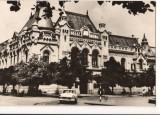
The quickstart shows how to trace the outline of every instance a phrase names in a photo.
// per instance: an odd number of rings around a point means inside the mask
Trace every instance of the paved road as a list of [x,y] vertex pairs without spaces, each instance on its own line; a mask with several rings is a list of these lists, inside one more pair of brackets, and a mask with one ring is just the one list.
[[[24,106],[31,105],[38,105],[36,106],[45,105],[54,105],[59,106],[63,105],[68,106],[72,105],[83,106],[83,105],[87,106],[88,104],[83,103],[85,102],[99,102],[99,97],[91,96],[93,97],[86,97],[78,98],[78,102],[77,104],[67,103],[63,104],[59,104],[58,98],[48,97],[20,97],[8,96],[4,96],[0,95],[0,105],[26,105]],[[148,103],[148,99],[150,99],[154,97],[149,97],[135,96],[131,97],[125,96],[109,96],[108,100],[106,102],[103,98],[102,101],[102,103],[107,103],[108,105],[121,106],[154,106],[155,108],[155,104],[152,104]],[[89,106],[91,106],[90,104]]]

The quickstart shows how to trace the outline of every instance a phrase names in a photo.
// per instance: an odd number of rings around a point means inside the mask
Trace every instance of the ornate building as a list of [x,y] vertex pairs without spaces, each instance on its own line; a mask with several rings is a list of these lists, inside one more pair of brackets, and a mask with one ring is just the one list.
[[20,32],[14,32],[13,37],[10,39],[0,44],[0,68],[6,68],[19,62],[23,60],[23,61],[27,62],[31,58],[33,54],[37,54],[39,58],[43,58],[47,62],[59,62],[62,58],[66,57],[70,58],[68,53],[73,51],[73,49],[80,49],[82,53],[82,64],[86,66],[88,70],[93,70],[94,74],[99,74],[103,66],[104,62],[108,60],[113,57],[123,65],[129,71],[136,70],[140,72],[146,69],[150,66],[155,64],[155,48],[150,47],[144,33],[144,36],[141,45],[138,43],[138,39],[133,36],[129,37],[114,35],[107,31],[105,27],[107,25],[103,22],[99,22],[99,28],[96,28],[89,16],[87,11],[86,15],[65,11],[63,13],[55,23],[53,23],[51,18],[46,16],[44,10],[48,8],[44,6],[42,7],[38,7],[34,13],[30,17],[28,21],[24,26]]

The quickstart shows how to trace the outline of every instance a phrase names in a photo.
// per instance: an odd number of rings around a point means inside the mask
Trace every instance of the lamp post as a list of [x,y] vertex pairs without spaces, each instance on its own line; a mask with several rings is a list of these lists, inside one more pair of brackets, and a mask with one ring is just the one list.
[[[75,88],[77,88],[78,89],[78,92],[77,93],[79,93],[80,91],[79,91],[79,82],[81,81],[79,79],[78,76],[75,81],[76,81],[76,85]],[[76,86],[77,86],[77,87]]]
[[101,83],[98,85],[100,85],[99,88],[99,94],[100,96],[99,99],[101,103],[102,95],[102,90]]

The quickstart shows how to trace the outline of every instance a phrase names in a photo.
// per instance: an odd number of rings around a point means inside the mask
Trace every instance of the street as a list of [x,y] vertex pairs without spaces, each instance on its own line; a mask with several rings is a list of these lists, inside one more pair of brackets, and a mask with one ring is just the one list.
[[53,105],[62,106],[60,105],[71,106],[69,105],[81,106],[85,105],[86,107],[87,105],[92,106],[88,104],[85,104],[85,102],[88,102],[95,103],[94,106],[97,103],[101,104],[101,103],[105,104],[109,106],[151,106],[155,107],[155,104],[152,104],[148,103],[148,99],[151,99],[155,97],[151,96],[149,97],[135,96],[131,96],[133,97],[126,96],[110,95],[107,100],[104,100],[104,97],[103,97],[101,102],[99,102],[99,97],[95,96],[84,97],[78,98],[78,102],[77,104],[67,103],[60,104],[58,98],[52,97],[24,97],[6,96],[0,95],[0,105],[15,105],[13,106],[21,105],[25,106],[34,105],[38,106],[45,105],[49,105],[49,106]]

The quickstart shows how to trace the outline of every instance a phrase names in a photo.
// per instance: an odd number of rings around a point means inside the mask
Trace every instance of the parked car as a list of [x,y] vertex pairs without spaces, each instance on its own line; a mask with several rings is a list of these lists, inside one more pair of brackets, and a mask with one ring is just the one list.
[[62,102],[66,101],[69,102],[67,101],[71,102],[74,102],[76,104],[77,103],[78,95],[76,94],[76,90],[72,89],[64,89],[62,94],[60,94],[59,99],[60,103],[64,103]]

